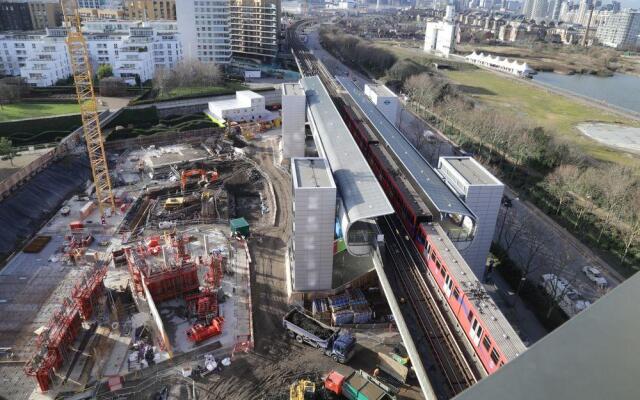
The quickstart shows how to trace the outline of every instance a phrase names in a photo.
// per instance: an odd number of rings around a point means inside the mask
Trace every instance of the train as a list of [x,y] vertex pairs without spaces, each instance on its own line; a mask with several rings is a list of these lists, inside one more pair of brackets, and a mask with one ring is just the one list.
[[451,311],[464,331],[467,339],[487,374],[492,374],[503,365],[523,352],[526,347],[504,316],[483,288],[481,284],[442,228],[436,223],[429,208],[400,170],[395,159],[379,142],[376,136],[363,121],[361,117],[341,97],[335,97],[335,103],[351,133],[388,197],[407,233],[413,242],[427,267],[425,273],[429,273],[444,297]]

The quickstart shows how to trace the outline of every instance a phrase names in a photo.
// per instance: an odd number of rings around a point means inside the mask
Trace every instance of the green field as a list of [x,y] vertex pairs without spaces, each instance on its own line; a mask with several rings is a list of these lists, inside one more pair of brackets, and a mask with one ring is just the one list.
[[235,82],[230,82],[223,86],[203,87],[187,87],[177,88],[162,96],[158,96],[155,100],[166,100],[176,98],[206,96],[213,96],[229,94],[233,94],[238,90],[246,90],[247,88],[242,84]]
[[497,74],[479,69],[463,71],[446,71],[446,76],[456,83],[462,86],[463,90],[475,98],[479,99],[505,112],[511,113],[533,124],[547,128],[551,132],[555,132],[570,142],[579,146],[588,154],[603,161],[610,161],[627,165],[640,165],[640,160],[632,156],[601,145],[583,136],[575,126],[583,122],[603,122],[618,123],[639,126],[640,123],[566,97],[536,87],[531,84],[504,77]]
[[79,106],[74,103],[16,103],[14,104],[2,105],[2,109],[0,109],[0,122],[4,122],[28,118],[46,117],[67,114],[79,113]]

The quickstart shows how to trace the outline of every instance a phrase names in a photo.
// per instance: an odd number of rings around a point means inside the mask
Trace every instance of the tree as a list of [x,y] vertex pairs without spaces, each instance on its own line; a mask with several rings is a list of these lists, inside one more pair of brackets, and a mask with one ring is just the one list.
[[3,104],[9,104],[15,101],[19,98],[19,92],[14,85],[7,84],[3,82],[0,82],[0,110],[3,109]]
[[102,80],[104,78],[113,76],[113,70],[111,65],[109,64],[103,64],[101,65],[100,65],[97,71],[97,74],[98,80]]
[[545,180],[545,186],[550,193],[554,196],[557,201],[556,214],[560,213],[561,208],[569,197],[571,192],[576,185],[580,176],[580,171],[575,165],[561,165],[555,169],[552,173],[547,176]]
[[5,137],[0,137],[0,155],[8,157],[12,166],[13,166],[13,162],[12,160],[14,153],[12,142],[12,141]]
[[547,258],[545,251],[549,242],[549,236],[544,233],[537,230],[533,224],[529,224],[525,226],[521,241],[521,245],[516,247],[515,250],[519,255],[520,261],[518,265],[521,272],[521,278],[516,293],[517,296],[522,289],[529,275],[541,267]]
[[629,205],[625,208],[624,219],[628,224],[628,228],[625,235],[623,256],[621,262],[623,265],[627,257],[628,252],[632,244],[637,241],[640,234],[640,188],[636,188],[631,196],[631,200]]
[[205,87],[214,86],[220,83],[222,75],[218,66],[214,64],[204,63],[198,60],[187,60],[178,64],[175,68],[171,69],[160,68],[156,70],[153,80],[153,86],[158,92],[160,96],[168,94],[173,90],[177,88],[200,87]]

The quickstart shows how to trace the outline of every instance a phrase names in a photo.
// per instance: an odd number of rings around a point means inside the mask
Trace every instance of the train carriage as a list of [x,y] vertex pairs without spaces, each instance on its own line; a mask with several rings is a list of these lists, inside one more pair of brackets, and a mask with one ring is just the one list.
[[431,275],[436,282],[439,290],[444,296],[448,304],[488,374],[495,372],[500,367],[523,352],[526,348],[515,331],[495,304],[440,226],[436,224],[421,224],[418,234],[415,239],[421,250],[421,254]]

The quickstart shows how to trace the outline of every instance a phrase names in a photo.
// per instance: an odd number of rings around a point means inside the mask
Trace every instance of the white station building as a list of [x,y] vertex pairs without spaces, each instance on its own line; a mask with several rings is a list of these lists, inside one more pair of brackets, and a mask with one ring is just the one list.
[[294,292],[327,290],[332,288],[333,266],[333,246],[335,221],[336,187],[328,162],[322,158],[292,158],[291,166],[294,200],[294,228],[292,244],[293,259],[291,263],[291,287]]
[[504,184],[497,179],[472,157],[440,157],[437,171],[447,184],[465,203],[477,218],[477,227],[473,241],[468,246],[458,248],[469,266],[480,279],[485,273],[486,262],[494,234],[498,214],[504,190]]
[[306,98],[304,90],[299,83],[284,83],[282,86],[282,154],[284,158],[301,157],[305,156],[305,136]]
[[396,94],[384,85],[376,84],[365,84],[364,92],[371,101],[394,126],[398,127],[400,113],[401,109],[399,100]]
[[238,122],[247,122],[270,121],[275,119],[276,115],[265,108],[265,97],[248,89],[243,91],[237,91],[235,98],[212,101],[208,103],[208,112],[210,116],[221,122],[228,120]]

